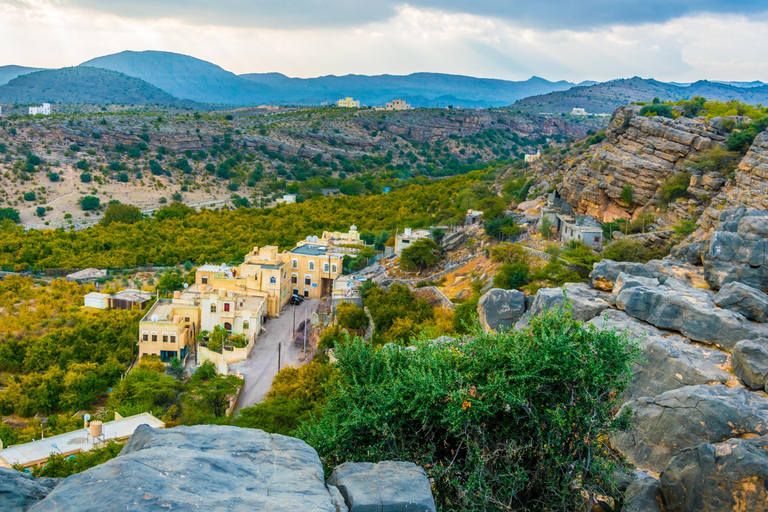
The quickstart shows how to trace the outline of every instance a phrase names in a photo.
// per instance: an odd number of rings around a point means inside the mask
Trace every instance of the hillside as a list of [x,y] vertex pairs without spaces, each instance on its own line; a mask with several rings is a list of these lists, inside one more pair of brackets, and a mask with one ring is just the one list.
[[10,81],[19,76],[31,73],[36,71],[40,71],[40,68],[35,68],[13,65],[6,66],[0,66],[0,86],[6,84]]
[[7,84],[0,87],[0,102],[9,103],[38,103],[42,102],[57,103],[126,104],[172,106],[194,106],[191,102],[183,101],[141,80],[116,72],[93,68],[73,67],[54,70],[45,70],[23,75],[13,79]]
[[267,96],[264,87],[246,80],[211,63],[184,55],[166,52],[150,51],[138,52],[126,51],[121,53],[100,57],[83,63],[80,67],[90,67],[111,70],[140,79],[174,96],[203,103],[241,105],[253,105],[273,101],[277,91],[273,91]]
[[574,87],[565,91],[559,91],[537,96],[528,97],[514,103],[513,107],[527,112],[538,113],[544,112],[559,113],[570,113],[573,108],[578,107],[584,108],[591,113],[610,113],[625,104],[640,101],[650,101],[657,96],[663,101],[674,101],[699,96],[714,100],[724,100],[736,99],[751,104],[768,103],[768,86],[763,84],[746,87],[707,81],[699,81],[689,85],[678,85],[635,77],[630,79],[620,79],[584,87]]

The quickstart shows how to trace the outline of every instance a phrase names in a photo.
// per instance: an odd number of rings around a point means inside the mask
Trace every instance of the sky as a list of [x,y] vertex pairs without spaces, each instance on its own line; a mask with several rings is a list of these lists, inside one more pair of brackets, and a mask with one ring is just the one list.
[[62,67],[76,65],[92,58],[125,50],[157,50],[177,52],[207,60],[235,73],[278,72],[297,77],[351,74],[404,74],[425,71],[524,81],[534,75],[553,80],[603,80],[639,76],[667,81],[724,80],[768,80],[768,2],[761,0],[414,0],[408,2],[377,0],[0,0],[0,65],[15,64],[36,67]]

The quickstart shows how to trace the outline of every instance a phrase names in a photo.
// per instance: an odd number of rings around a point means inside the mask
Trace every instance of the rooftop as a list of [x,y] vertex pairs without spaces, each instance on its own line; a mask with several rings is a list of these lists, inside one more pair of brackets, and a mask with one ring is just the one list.
[[130,301],[135,302],[141,302],[151,300],[152,296],[152,293],[143,291],[136,289],[126,289],[118,292],[112,295],[113,299]]
[[84,296],[85,299],[91,298],[92,299],[104,299],[112,297],[110,296],[112,295],[95,292],[91,292]]
[[198,267],[196,270],[200,272],[225,272],[230,270],[228,266],[222,265],[215,265],[208,264]]
[[[171,299],[159,299],[146,314],[142,321],[163,322],[171,322],[173,318],[174,305]],[[156,319],[152,319],[156,317]]]
[[67,279],[72,280],[94,279],[103,278],[107,276],[107,271],[104,269],[87,268],[71,274],[67,275]]
[[325,256],[327,253],[327,247],[324,245],[317,245],[305,244],[296,247],[290,251],[291,253],[312,256]]
[[[84,451],[89,451],[99,446],[94,446],[93,438],[88,438],[86,429],[80,429],[76,431],[39,440],[24,444],[12,446],[0,451],[0,466],[5,465],[11,466],[15,464],[28,465],[44,461],[53,453],[69,454]],[[166,425],[160,420],[148,413],[143,413],[102,424],[105,441],[130,437],[139,425],[146,424],[154,428],[162,428]]]

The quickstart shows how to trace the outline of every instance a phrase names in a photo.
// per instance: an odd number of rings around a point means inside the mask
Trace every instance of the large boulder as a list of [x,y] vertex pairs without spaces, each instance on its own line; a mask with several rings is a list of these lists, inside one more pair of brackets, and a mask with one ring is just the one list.
[[660,328],[679,331],[685,336],[693,340],[713,344],[729,351],[738,342],[745,339],[752,339],[759,336],[759,332],[739,314],[732,311],[716,308],[710,291],[690,288],[672,278],[668,278],[664,285],[656,286],[636,286],[623,288],[615,297],[616,305],[630,315]]
[[436,507],[432,494],[429,480],[423,469],[410,462],[399,462],[386,461],[375,464],[371,463],[347,463],[336,467],[328,480],[328,484],[337,487],[341,493],[350,512],[436,512]]
[[610,306],[607,296],[593,289],[583,283],[567,283],[564,288],[543,288],[539,290],[531,306],[528,316],[536,316],[547,310],[563,306],[567,299],[571,304],[571,310],[574,318],[579,321],[587,321],[597,316]]
[[517,290],[506,290],[494,288],[485,293],[480,299],[477,308],[480,322],[483,328],[487,331],[494,331],[511,330],[516,322],[522,317],[525,312],[525,295],[521,292]]
[[756,340],[744,340],[736,344],[732,352],[732,368],[735,374],[748,386],[753,389],[766,389],[768,385],[768,338],[760,338]]
[[742,209],[722,211],[719,223],[715,227],[707,249],[702,256],[707,280],[712,288],[719,289],[731,282],[740,282],[768,293],[768,211]]
[[633,377],[624,395],[626,400],[642,397],[653,397],[665,392],[685,386],[719,383],[723,384],[739,382],[731,374],[724,369],[728,363],[727,355],[717,350],[693,345],[686,339],[677,335],[668,335],[651,325],[628,316],[625,312],[611,309],[589,322],[599,328],[627,334],[639,344],[641,351],[641,358],[633,367]]
[[670,462],[660,476],[661,484],[667,512],[768,512],[768,436],[747,439],[731,439],[719,444],[703,443],[680,451]]
[[705,282],[703,272],[700,268],[687,263],[666,258],[659,260],[652,260],[647,263],[623,262],[618,262],[610,260],[603,260],[594,264],[590,277],[592,287],[606,291],[612,291],[618,277],[622,273],[632,276],[658,280],[663,285],[670,277],[687,286],[692,286]]
[[647,474],[639,473],[638,478],[631,483],[624,494],[624,503],[621,512],[663,512],[666,510],[663,506],[664,500],[660,481]]
[[721,307],[735,311],[752,320],[763,323],[768,321],[768,295],[760,290],[751,287],[742,283],[733,281],[723,286],[714,298],[715,304]]
[[31,509],[36,512],[97,512],[122,510],[141,511],[176,510],[247,510],[337,512],[341,510],[324,482],[323,468],[315,450],[301,440],[252,429],[209,425],[159,430],[143,425],[138,428],[119,456],[103,464],[67,478],[45,499]]
[[662,471],[673,456],[683,449],[704,442],[715,443],[747,434],[762,435],[768,432],[768,399],[741,388],[729,388],[723,385],[695,385],[669,391],[653,398],[643,397],[626,403],[622,409],[629,407],[633,413],[633,429],[615,434],[611,441],[614,447],[624,453],[629,461],[640,468],[656,472]]
[[28,474],[12,469],[4,468],[0,468],[0,509],[4,512],[25,512],[48,495],[61,480],[50,478],[35,478]]

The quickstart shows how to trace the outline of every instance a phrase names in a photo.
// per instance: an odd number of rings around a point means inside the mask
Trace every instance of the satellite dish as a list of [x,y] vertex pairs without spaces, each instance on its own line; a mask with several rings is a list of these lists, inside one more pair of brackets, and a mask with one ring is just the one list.
[[318,237],[317,236],[313,236],[312,239],[313,242],[317,242],[318,241]]
[[85,421],[90,421],[91,417],[90,414],[86,413],[83,417]]
[[308,235],[306,239],[307,242],[311,242],[312,240],[312,236],[310,235]]
[[159,318],[157,314],[151,316],[151,321],[154,323],[158,322]]
[[190,286],[189,285],[188,283],[184,283],[183,286],[184,289],[186,289]]

